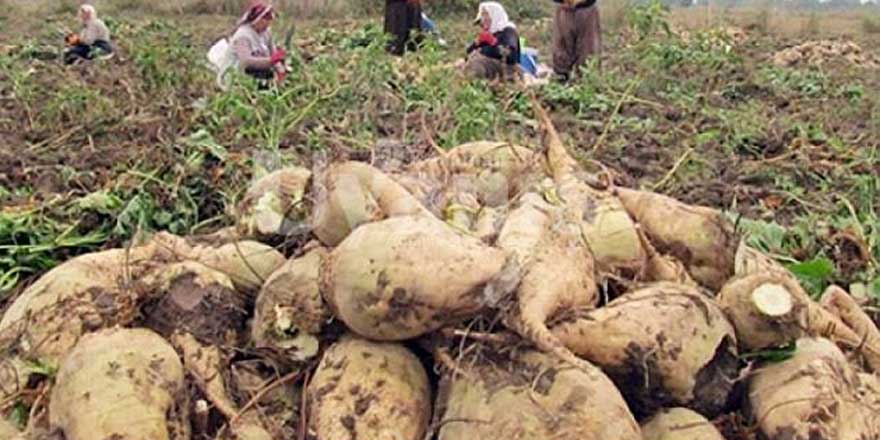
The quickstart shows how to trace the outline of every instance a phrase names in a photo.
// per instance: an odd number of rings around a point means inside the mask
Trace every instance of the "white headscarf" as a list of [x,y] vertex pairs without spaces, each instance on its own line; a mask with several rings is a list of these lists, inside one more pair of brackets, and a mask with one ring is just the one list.
[[479,20],[484,9],[488,14],[491,20],[489,32],[494,33],[500,32],[509,27],[515,29],[516,27],[514,23],[510,21],[507,13],[503,6],[499,3],[494,1],[484,2],[479,4],[477,19]]
[[90,20],[94,20],[97,19],[97,15],[96,10],[92,5],[88,4],[83,4],[80,8],[80,13],[84,12],[89,14]]

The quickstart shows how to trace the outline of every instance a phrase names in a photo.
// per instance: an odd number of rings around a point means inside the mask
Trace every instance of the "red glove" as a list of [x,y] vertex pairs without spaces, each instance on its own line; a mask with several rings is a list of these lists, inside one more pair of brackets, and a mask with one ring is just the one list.
[[497,38],[491,33],[487,31],[482,31],[479,35],[477,39],[477,43],[492,46],[499,44]]
[[279,62],[283,62],[286,57],[286,51],[283,49],[278,49],[271,55],[270,60],[272,64],[278,64]]
[[276,80],[278,84],[280,84],[284,82],[286,78],[287,74],[286,70],[281,72],[278,72],[276,75]]

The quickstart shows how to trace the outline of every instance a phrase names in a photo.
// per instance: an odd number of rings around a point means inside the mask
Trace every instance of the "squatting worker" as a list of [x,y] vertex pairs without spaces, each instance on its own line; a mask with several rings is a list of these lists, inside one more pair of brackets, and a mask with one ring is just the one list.
[[467,75],[475,78],[494,79],[498,78],[511,79],[519,76],[520,46],[520,39],[515,24],[509,20],[509,16],[503,6],[497,2],[482,2],[479,6],[477,19],[481,26],[481,31],[474,42],[467,48],[468,58],[464,68]]
[[255,2],[248,9],[238,22],[237,28],[230,41],[231,48],[240,68],[247,74],[258,79],[268,81],[276,77],[276,74],[283,78],[285,70],[284,61],[287,53],[282,49],[276,49],[272,39],[270,27],[274,19],[274,11],[272,6],[261,2]]
[[96,55],[103,56],[107,56],[112,55],[113,49],[110,38],[110,31],[104,22],[98,18],[96,10],[92,5],[84,4],[78,9],[78,16],[84,27],[79,34],[71,34],[66,37],[66,43],[68,47],[64,55],[64,60],[66,64],[71,64],[82,59],[93,59]]
[[392,36],[387,49],[391,53],[397,55],[403,55],[405,51],[411,51],[417,49],[418,43],[418,36],[422,27],[422,9],[420,0],[386,0],[385,5],[385,14],[384,31]]
[[600,18],[597,0],[553,0],[559,4],[556,11],[553,41],[553,66],[554,72],[565,80],[569,79],[572,73],[581,66],[591,57],[599,54],[601,50],[601,33]]

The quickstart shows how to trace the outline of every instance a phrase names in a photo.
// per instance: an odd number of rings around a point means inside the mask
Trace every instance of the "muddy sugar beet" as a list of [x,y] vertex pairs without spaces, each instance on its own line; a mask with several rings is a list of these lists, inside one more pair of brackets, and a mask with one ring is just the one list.
[[691,206],[662,195],[616,187],[615,193],[632,218],[642,227],[650,241],[662,252],[670,255],[683,263],[693,278],[700,283],[714,290],[718,290],[733,275],[735,254],[739,243],[732,224],[725,219],[720,211],[708,208]]
[[394,343],[376,343],[353,337],[346,337],[325,352],[307,391],[310,411],[309,418],[309,432],[318,439],[349,440],[364,439],[423,440],[430,419],[431,409],[431,396],[427,375],[418,358],[402,346]]
[[286,234],[293,231],[307,220],[307,206],[304,199],[312,174],[309,170],[298,167],[289,167],[274,172],[262,177],[252,184],[239,204],[237,211],[237,229],[244,237],[269,237]]
[[698,413],[685,408],[663,409],[642,425],[642,432],[645,440],[724,440],[724,438],[709,420]]
[[725,406],[737,374],[736,341],[733,328],[720,309],[710,298],[694,287],[670,283],[656,283],[623,295],[605,307],[588,312],[581,318],[555,326],[552,331],[573,352],[602,368],[615,382],[639,415],[651,414],[662,406],[683,405],[713,416]]
[[358,334],[376,340],[404,340],[420,336],[472,315],[483,308],[485,291],[502,271],[505,260],[504,252],[485,245],[477,239],[459,233],[443,222],[428,215],[396,217],[364,225],[353,231],[325,260],[322,275],[322,294],[337,318]]
[[516,330],[542,350],[552,353],[572,365],[579,366],[584,363],[569,351],[547,327],[546,321],[558,312],[578,308],[594,308],[598,300],[593,257],[585,240],[581,236],[578,224],[565,216],[565,210],[553,206],[534,193],[527,193],[518,201],[518,205],[508,217],[496,244],[516,260],[523,275],[516,292],[516,305],[514,313],[507,319],[508,325]]
[[9,306],[0,322],[0,332],[7,335],[14,335],[14,343],[8,348],[28,354],[30,360],[38,360],[56,366],[84,334],[118,324],[126,325],[133,321],[140,296],[135,289],[130,288],[133,281],[164,267],[163,249],[152,243],[129,249],[116,249],[84,255],[69,260],[50,271],[29,287]]
[[290,260],[272,274],[263,287],[256,302],[255,315],[252,325],[252,339],[257,348],[273,348],[287,353],[294,360],[305,360],[315,356],[318,352],[319,344],[318,338],[324,325],[331,317],[330,311],[325,304],[320,291],[320,269],[329,252],[324,248],[316,248],[300,258]]
[[67,440],[121,439],[130,440],[164,440],[173,438],[169,432],[170,423],[169,416],[182,389],[184,376],[181,362],[171,345],[156,333],[141,329],[109,329],[85,336],[64,361],[58,373],[56,385],[53,389],[49,409],[50,423],[61,429]]
[[144,326],[154,330],[166,338],[176,331],[185,331],[191,333],[201,341],[221,345],[225,344],[238,345],[241,341],[244,332],[247,315],[244,301],[236,291],[230,278],[224,274],[194,261],[186,261],[181,263],[170,264],[149,278],[148,284],[155,286],[141,310],[144,317]]
[[441,382],[435,417],[440,427],[438,440],[480,439],[561,440],[641,440],[639,428],[615,385],[597,367],[573,368],[552,356],[536,351],[514,354],[511,359],[480,362],[461,371],[448,373]]
[[796,353],[790,360],[760,367],[749,384],[749,400],[752,416],[766,438],[812,439],[859,440],[880,438],[880,407],[876,378],[872,376],[857,374],[841,351],[829,339],[798,339]]

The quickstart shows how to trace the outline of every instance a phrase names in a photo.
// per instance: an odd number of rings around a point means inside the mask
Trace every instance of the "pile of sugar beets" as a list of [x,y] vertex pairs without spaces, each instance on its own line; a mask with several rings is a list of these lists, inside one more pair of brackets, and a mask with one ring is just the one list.
[[[880,331],[847,292],[832,286],[818,302],[811,299],[788,271],[744,242],[726,216],[713,209],[689,206],[664,196],[615,186],[606,171],[589,172],[569,155],[543,109],[537,108],[544,138],[541,152],[493,141],[469,144],[387,173],[362,162],[337,162],[313,170],[286,167],[255,182],[240,205],[235,233],[183,238],[161,232],[127,247],[76,257],[47,273],[12,303],[0,322],[3,352],[0,397],[5,410],[27,408],[28,426],[0,425],[0,438],[89,440],[240,439],[396,440],[533,439],[540,440],[723,439],[713,422],[733,413],[744,421],[748,438],[866,440],[880,438]],[[310,238],[289,260],[269,244],[294,233],[307,222]],[[740,355],[795,345],[792,356],[748,362]]]

